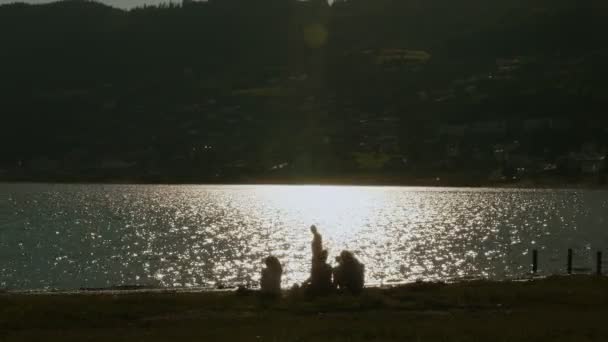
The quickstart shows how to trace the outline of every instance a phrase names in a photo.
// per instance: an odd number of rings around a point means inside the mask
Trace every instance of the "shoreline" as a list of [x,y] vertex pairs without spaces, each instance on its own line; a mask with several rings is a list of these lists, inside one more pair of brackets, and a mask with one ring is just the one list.
[[596,184],[588,182],[571,182],[567,183],[557,182],[543,182],[539,183],[523,181],[519,182],[497,183],[480,183],[476,184],[466,183],[445,183],[429,181],[411,182],[388,181],[376,180],[371,181],[350,179],[303,179],[298,181],[288,180],[266,180],[223,182],[182,182],[178,181],[170,182],[133,181],[123,180],[74,180],[6,180],[0,179],[0,184],[53,185],[135,185],[168,186],[177,185],[190,186],[327,186],[346,187],[350,186],[363,187],[414,187],[433,188],[508,189],[517,190],[521,189],[556,190],[608,190],[608,184]]
[[[117,285],[108,287],[94,288],[85,288],[63,289],[58,288],[40,289],[14,289],[0,288],[0,295],[103,295],[110,294],[114,295],[121,294],[127,295],[132,294],[173,294],[236,293],[239,287],[238,286],[218,287],[160,287],[141,285]],[[539,275],[526,274],[519,277],[508,278],[504,279],[490,279],[479,277],[460,278],[440,280],[432,280],[406,281],[387,284],[373,283],[369,283],[364,286],[365,290],[370,291],[381,291],[412,286],[417,286],[423,284],[432,284],[453,285],[480,282],[499,284],[539,281],[549,278],[566,277],[571,276],[580,277],[591,276],[587,274],[563,275]],[[287,294],[293,290],[289,287],[281,287],[282,294]],[[257,291],[260,289],[255,287],[250,290]]]

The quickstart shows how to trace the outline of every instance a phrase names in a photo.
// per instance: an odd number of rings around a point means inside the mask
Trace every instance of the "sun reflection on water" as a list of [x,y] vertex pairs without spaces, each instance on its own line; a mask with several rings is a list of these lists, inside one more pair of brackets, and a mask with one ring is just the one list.
[[152,286],[203,287],[230,286],[258,281],[263,258],[269,254],[277,255],[285,266],[284,287],[307,279],[310,266],[310,224],[317,225],[330,252],[330,261],[345,248],[354,251],[365,265],[368,283],[388,284],[421,279],[450,279],[462,277],[488,277],[501,279],[521,275],[529,269],[529,249],[538,248],[544,256],[542,270],[561,271],[563,254],[569,248],[575,248],[575,254],[583,261],[591,257],[592,250],[608,242],[604,226],[608,219],[608,193],[576,191],[535,191],[515,190],[324,186],[140,186],[50,185],[12,186],[2,185],[0,195],[11,200],[0,208],[0,278],[4,287],[23,288],[71,288],[137,284]]

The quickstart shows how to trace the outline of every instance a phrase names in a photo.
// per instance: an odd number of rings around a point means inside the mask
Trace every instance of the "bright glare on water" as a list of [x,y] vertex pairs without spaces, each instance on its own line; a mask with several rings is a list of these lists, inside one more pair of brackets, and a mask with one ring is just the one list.
[[372,284],[390,284],[417,280],[446,280],[471,277],[500,279],[522,276],[530,270],[531,249],[539,249],[539,269],[545,273],[564,272],[568,247],[574,249],[576,268],[593,268],[592,254],[608,247],[608,192],[575,190],[524,190],[376,187],[292,186],[189,186],[0,184],[0,287],[12,289],[68,289],[131,285],[174,287],[214,287],[220,284],[229,286],[258,281],[263,257],[273,254],[279,257],[285,268],[284,287],[305,280],[310,269],[310,224],[317,225],[330,252],[330,262],[343,249],[353,250],[366,267],[366,281]]

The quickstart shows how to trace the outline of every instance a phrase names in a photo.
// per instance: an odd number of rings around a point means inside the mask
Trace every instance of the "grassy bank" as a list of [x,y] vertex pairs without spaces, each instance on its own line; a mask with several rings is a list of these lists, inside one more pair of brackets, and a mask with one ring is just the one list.
[[368,289],[361,297],[339,296],[311,299],[289,292],[277,301],[264,300],[255,296],[238,296],[233,293],[150,293],[47,295],[0,294],[0,341],[165,341],[171,339],[187,341],[604,341],[608,340],[608,278],[577,276],[552,278],[530,282],[507,282],[501,283],[480,281],[447,285],[435,284],[415,284],[393,289]]

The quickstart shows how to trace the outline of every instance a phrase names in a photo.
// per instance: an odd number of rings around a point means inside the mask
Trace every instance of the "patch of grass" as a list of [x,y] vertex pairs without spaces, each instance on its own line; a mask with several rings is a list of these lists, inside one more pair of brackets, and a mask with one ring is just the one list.
[[270,300],[254,296],[238,296],[233,293],[152,293],[41,295],[0,294],[0,341],[166,341],[172,339],[188,341],[501,341],[608,341],[608,326],[604,323],[608,315],[608,278],[578,277],[552,278],[527,282],[496,282],[480,281],[446,284],[419,283],[390,289],[368,289],[360,296],[338,295],[310,298],[297,293],[286,292],[282,299]]

